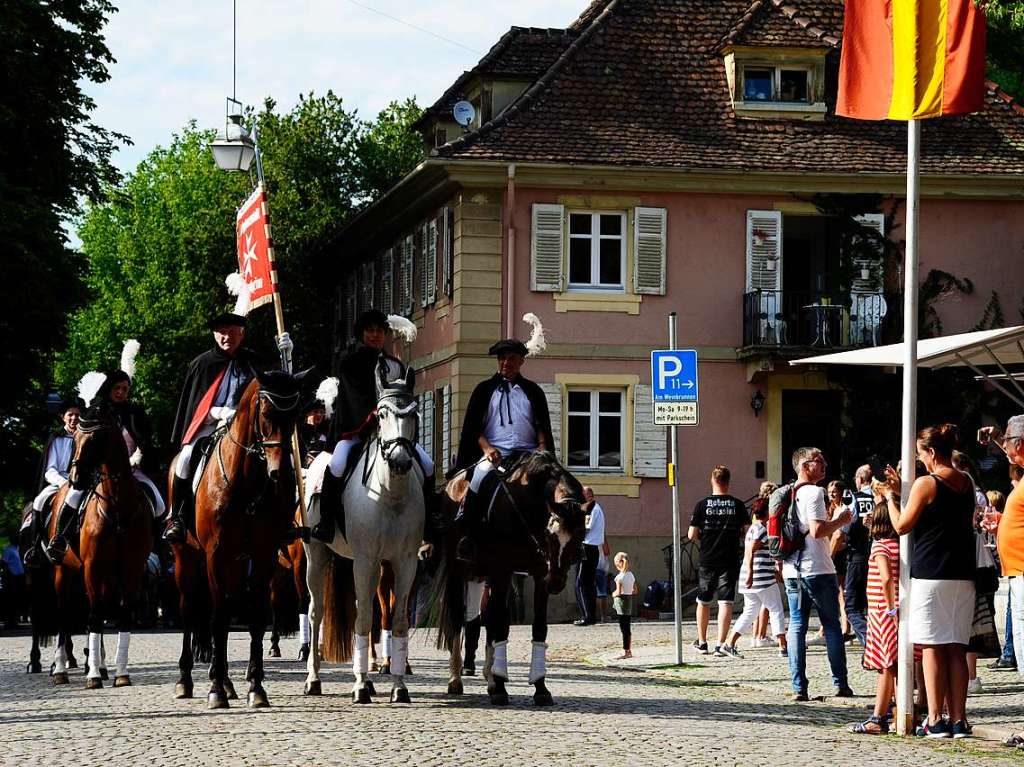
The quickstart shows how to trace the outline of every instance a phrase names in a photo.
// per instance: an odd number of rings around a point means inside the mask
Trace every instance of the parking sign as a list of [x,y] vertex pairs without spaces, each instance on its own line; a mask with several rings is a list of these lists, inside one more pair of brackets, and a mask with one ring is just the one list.
[[660,350],[651,352],[653,416],[656,425],[697,425],[699,418],[698,412],[699,390],[697,355],[695,350]]

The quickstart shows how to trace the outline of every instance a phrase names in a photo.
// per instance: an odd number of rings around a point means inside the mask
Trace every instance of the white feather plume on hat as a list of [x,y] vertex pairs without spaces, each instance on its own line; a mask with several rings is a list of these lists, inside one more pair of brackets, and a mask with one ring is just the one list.
[[129,339],[124,344],[121,355],[120,364],[120,370],[127,374],[130,379],[134,380],[136,372],[136,359],[141,347],[140,343],[135,339]]
[[339,392],[339,379],[336,377],[328,377],[321,382],[318,387],[315,394],[315,400],[322,402],[324,405],[327,419],[331,417],[333,412],[333,406]]
[[544,352],[547,347],[543,326],[539,317],[533,313],[528,313],[523,316],[523,321],[532,325],[532,329],[530,338],[526,343],[526,347],[528,352],[528,356],[536,356]]
[[391,330],[399,335],[408,343],[414,342],[417,336],[418,331],[415,324],[408,319],[400,315],[391,314],[386,317]]
[[87,408],[90,407],[93,400],[101,387],[106,380],[107,376],[97,371],[90,371],[83,375],[76,386],[76,390]]
[[234,272],[225,277],[225,284],[230,295],[236,296],[236,302],[233,313],[243,317],[249,313],[250,293],[248,284],[239,272]]

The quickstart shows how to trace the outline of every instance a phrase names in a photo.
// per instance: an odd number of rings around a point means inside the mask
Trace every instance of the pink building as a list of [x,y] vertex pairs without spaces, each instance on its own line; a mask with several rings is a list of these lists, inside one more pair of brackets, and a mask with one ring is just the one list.
[[[559,456],[599,497],[606,511],[610,546],[632,553],[641,583],[667,576],[661,553],[672,537],[664,428],[652,425],[649,351],[667,346],[667,314],[678,312],[680,346],[697,349],[700,361],[700,425],[681,429],[679,468],[684,516],[707,491],[709,471],[720,462],[732,467],[734,495],[750,498],[763,479],[785,480],[791,450],[808,442],[823,447],[835,472],[866,460],[894,458],[898,443],[858,436],[851,398],[881,403],[901,385],[894,375],[789,368],[787,359],[900,339],[906,126],[834,117],[843,0],[594,1],[568,30],[513,28],[427,111],[419,125],[429,150],[426,161],[345,229],[334,247],[347,275],[339,286],[338,349],[349,342],[354,314],[371,305],[409,315],[422,331],[406,357],[421,371],[424,438],[442,466],[454,455],[469,393],[495,366],[486,349],[497,338],[529,333],[521,315],[531,311],[543,318],[549,343],[546,355],[528,361],[523,374],[544,386],[551,407]],[[996,290],[1012,323],[1024,291],[1024,110],[992,86],[983,113],[924,124],[921,274],[938,295],[929,305],[947,333],[967,330],[980,321]],[[459,99],[476,106],[475,121],[463,132],[451,115]],[[898,430],[895,413],[876,415]],[[760,391],[764,410],[751,408]]]

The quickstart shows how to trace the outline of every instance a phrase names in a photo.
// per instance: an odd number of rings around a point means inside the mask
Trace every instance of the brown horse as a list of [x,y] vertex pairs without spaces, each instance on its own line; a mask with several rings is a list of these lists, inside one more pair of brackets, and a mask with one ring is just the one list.
[[[299,412],[300,386],[308,371],[293,375],[282,371],[259,373],[244,391],[233,419],[212,445],[208,465],[200,478],[196,494],[194,537],[202,552],[209,591],[210,631],[212,646],[211,685],[208,697],[209,708],[227,708],[231,685],[228,676],[227,643],[232,603],[241,606],[242,591],[247,579],[250,587],[249,617],[250,651],[246,680],[250,682],[247,699],[249,707],[258,708],[270,705],[264,688],[263,639],[270,612],[270,584],[277,561],[278,549],[292,523],[296,486],[291,457],[291,438]],[[180,665],[182,676],[176,689],[179,698],[191,693],[191,657]],[[188,562],[183,576],[194,589],[197,570],[195,562]],[[175,547],[179,563],[191,557],[185,544]],[[191,654],[184,637],[182,659]],[[183,626],[188,619],[195,625],[196,616],[183,614]]]
[[[286,546],[282,546],[278,554],[278,563],[271,584],[271,601],[273,613],[273,624],[269,657],[281,657],[279,642],[281,636],[293,633],[296,615],[298,617],[301,635],[298,660],[304,662],[308,659],[309,649],[308,626],[309,593],[306,584],[306,570],[305,555],[301,539],[297,539]],[[296,509],[295,522],[297,527],[301,527],[301,516]],[[301,630],[305,624],[305,632]]]
[[[133,609],[139,595],[146,563],[152,548],[152,516],[149,505],[133,475],[120,426],[103,405],[91,409],[84,414],[78,428],[68,482],[54,497],[55,508],[60,508],[69,487],[90,491],[83,504],[81,528],[60,565],[53,569],[59,621],[71,613],[77,569],[82,570],[89,607],[87,689],[102,688],[105,668],[102,634],[107,617],[116,617],[118,630],[114,687],[129,686],[131,682],[127,669],[130,638],[134,620]],[[62,684],[68,681],[59,641],[53,677],[54,684]],[[50,525],[51,538],[56,533],[57,515],[53,515]],[[62,626],[61,637],[69,635],[68,626]]]
[[[395,575],[390,563],[384,560],[381,565],[380,579],[376,590],[374,610],[373,640],[371,644],[372,670],[378,670],[383,675],[391,675],[391,651],[392,625],[395,615],[396,601],[394,588],[395,584]],[[411,664],[406,660],[405,675],[412,675]],[[376,648],[378,640],[381,646],[379,659]],[[417,593],[414,584],[412,594]]]

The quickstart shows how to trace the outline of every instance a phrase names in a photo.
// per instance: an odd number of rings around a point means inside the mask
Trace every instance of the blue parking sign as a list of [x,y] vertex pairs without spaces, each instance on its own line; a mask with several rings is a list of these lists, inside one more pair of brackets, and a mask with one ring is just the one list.
[[699,386],[697,364],[697,354],[695,350],[660,350],[651,352],[652,395],[655,424],[663,425],[696,425],[698,421]]

